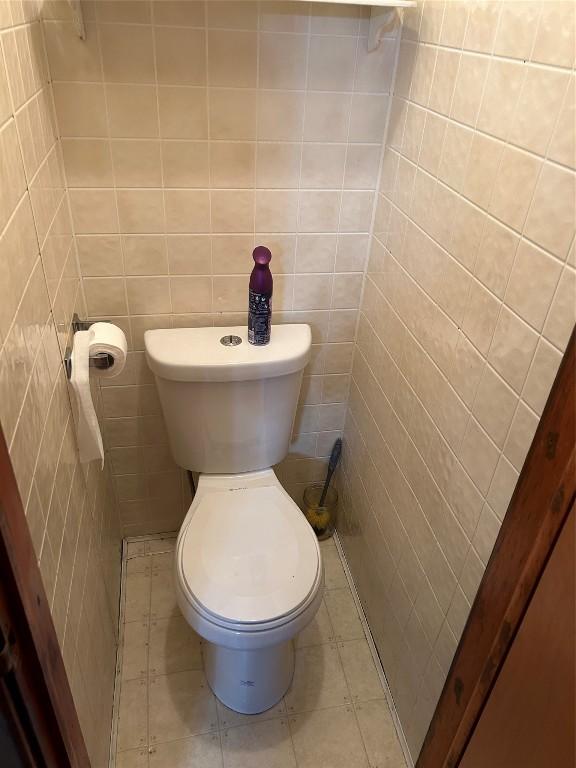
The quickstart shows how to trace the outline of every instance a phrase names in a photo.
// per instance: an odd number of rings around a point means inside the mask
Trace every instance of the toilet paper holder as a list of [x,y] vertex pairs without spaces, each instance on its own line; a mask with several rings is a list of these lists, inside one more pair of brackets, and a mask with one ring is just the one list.
[[[89,365],[100,370],[104,370],[110,368],[114,363],[114,357],[106,353],[100,353],[89,358]],[[93,323],[92,322],[80,319],[77,313],[74,313],[71,325],[73,333],[88,330]],[[71,347],[67,347],[64,358],[64,365],[67,377],[70,381],[72,370],[72,351]]]

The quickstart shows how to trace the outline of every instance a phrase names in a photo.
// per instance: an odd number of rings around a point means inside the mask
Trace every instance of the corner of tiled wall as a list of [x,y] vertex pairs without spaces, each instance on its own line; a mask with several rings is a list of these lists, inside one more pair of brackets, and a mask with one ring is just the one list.
[[342,485],[344,504],[340,533],[387,675],[412,755],[416,759],[576,316],[574,235],[575,227],[574,84],[575,4],[560,2],[425,2],[406,12],[353,364],[349,406],[346,418]]
[[130,347],[127,371],[102,387],[106,448],[111,461],[124,533],[134,534],[177,529],[189,504],[188,483],[170,456],[154,383],[144,361],[143,334],[149,328],[245,324],[248,284],[253,244],[264,242],[273,250],[274,322],[308,322],[313,328],[313,359],[305,374],[290,456],[277,470],[286,488],[299,500],[304,486],[324,474],[327,455],[343,427],[360,298],[397,41],[393,29],[376,53],[367,54],[367,12],[366,8],[283,2],[132,2],[83,3],[88,40],[78,41],[64,5],[58,3],[44,26],[88,316],[113,320],[126,331]]
[[[58,139],[41,20],[43,2],[0,2],[0,421],[9,449],[70,683],[93,765],[107,765],[115,663],[117,618],[119,605],[120,529],[111,493],[111,477],[92,466],[85,468],[79,464],[66,380],[62,363],[73,312],[84,309],[60,145]],[[85,600],[86,589],[90,591],[90,600]]]

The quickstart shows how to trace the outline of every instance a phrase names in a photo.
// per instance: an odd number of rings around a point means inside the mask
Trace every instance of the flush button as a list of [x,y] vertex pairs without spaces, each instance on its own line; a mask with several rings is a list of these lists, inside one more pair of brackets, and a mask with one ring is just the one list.
[[225,346],[236,346],[242,343],[241,337],[234,335],[225,335],[220,339],[220,343]]

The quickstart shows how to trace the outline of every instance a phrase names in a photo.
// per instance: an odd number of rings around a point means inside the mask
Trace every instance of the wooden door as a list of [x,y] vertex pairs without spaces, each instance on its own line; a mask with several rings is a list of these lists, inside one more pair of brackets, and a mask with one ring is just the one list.
[[[522,763],[498,762],[484,755],[475,757],[477,761],[467,766],[462,761],[495,688],[500,688],[499,679],[547,566],[576,500],[576,332],[573,332],[483,577],[415,768],[477,768],[511,768],[515,765],[532,768],[532,763]],[[552,654],[559,653],[556,635],[569,631],[568,614],[556,617],[553,604],[560,598],[556,595],[546,607],[548,620],[554,624],[547,635],[540,634],[541,651],[532,655],[527,651],[517,661],[517,677],[526,676],[525,684],[537,684],[529,676],[549,651],[548,644],[552,644]],[[541,696],[560,696],[548,699],[548,708],[539,702],[532,715],[534,721],[545,716],[555,723],[552,707],[567,707],[567,699],[574,696],[573,685],[562,694],[540,678]],[[500,712],[499,728],[494,734],[486,727],[484,742],[506,733],[515,709],[526,703],[520,699],[529,695],[528,688],[508,698],[508,712]],[[576,768],[573,761],[565,764],[549,760],[536,765],[540,768]],[[565,676],[569,679],[573,667],[565,659]],[[557,713],[558,724],[564,722],[567,709]],[[559,678],[559,669],[554,669],[554,678]],[[515,743],[521,742],[518,729]],[[519,672],[520,660],[526,667]],[[530,688],[530,695],[535,695],[535,688]]]
[[22,504],[4,436],[0,427],[0,766],[33,766],[37,768],[90,768],[90,763],[72,696]]
[[512,645],[460,764],[460,768],[571,768],[576,765],[575,744],[576,713],[575,708],[575,607],[576,603],[575,572],[576,514],[573,507],[561,532]]

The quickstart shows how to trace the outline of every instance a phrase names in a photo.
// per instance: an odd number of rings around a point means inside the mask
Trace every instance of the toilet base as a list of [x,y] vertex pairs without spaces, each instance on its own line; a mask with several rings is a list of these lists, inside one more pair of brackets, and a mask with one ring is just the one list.
[[255,650],[239,650],[204,642],[203,651],[205,671],[208,682],[216,697],[228,708],[243,714],[257,714],[270,708],[280,701],[290,685],[294,670],[294,653],[293,644],[291,640],[280,644]]

